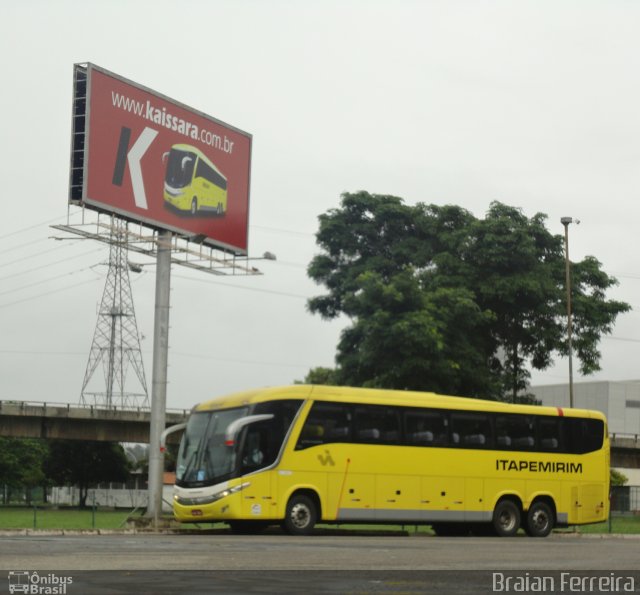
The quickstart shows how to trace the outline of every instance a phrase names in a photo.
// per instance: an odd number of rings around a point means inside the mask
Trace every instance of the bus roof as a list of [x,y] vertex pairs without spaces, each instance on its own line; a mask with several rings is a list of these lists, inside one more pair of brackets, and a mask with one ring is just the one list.
[[410,407],[424,407],[496,412],[575,417],[588,417],[606,420],[603,413],[593,410],[563,408],[543,406],[513,404],[476,398],[442,395],[431,392],[425,392],[379,389],[329,386],[321,385],[304,385],[296,385],[256,389],[218,397],[195,406],[193,411],[202,411],[231,408],[265,401],[289,399],[306,399],[363,404],[392,405]]

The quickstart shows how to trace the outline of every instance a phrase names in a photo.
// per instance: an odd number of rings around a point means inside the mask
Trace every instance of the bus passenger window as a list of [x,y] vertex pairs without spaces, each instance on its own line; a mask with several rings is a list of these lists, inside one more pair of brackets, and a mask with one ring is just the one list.
[[538,449],[544,451],[558,451],[560,443],[560,418],[543,416],[538,418]]
[[604,424],[602,420],[586,418],[575,418],[565,417],[562,422],[562,426],[565,439],[565,451],[576,454],[582,454],[599,450],[602,446],[604,434]]
[[349,405],[335,403],[315,402],[312,407],[304,424],[297,442],[295,449],[299,450],[323,444],[335,442],[349,442],[351,434],[351,414]]
[[469,411],[467,412],[451,412],[452,435],[452,443],[456,444],[455,437],[457,434],[459,440],[458,444],[464,448],[488,448],[493,444],[491,425],[488,415],[483,413]]
[[357,441],[365,443],[375,443],[391,445],[400,443],[400,432],[399,413],[397,409],[392,407],[380,406],[370,405],[372,406],[359,406],[355,408],[354,425]]
[[534,421],[532,416],[517,414],[501,414],[494,416],[495,424],[496,448],[511,448],[515,450],[532,450],[535,444],[534,438],[535,434]]
[[406,438],[406,444],[417,446],[442,446],[448,443],[447,425],[447,421],[445,412],[436,410],[407,410],[404,415]]

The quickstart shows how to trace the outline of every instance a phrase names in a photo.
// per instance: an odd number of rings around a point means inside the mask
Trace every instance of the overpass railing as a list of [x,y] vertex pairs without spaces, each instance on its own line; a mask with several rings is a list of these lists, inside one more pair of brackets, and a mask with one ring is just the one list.
[[[44,409],[45,411],[49,408],[64,409],[68,411],[75,410],[83,410],[91,412],[105,412],[103,411],[114,412],[123,411],[141,413],[150,413],[150,408],[146,407],[115,407],[101,406],[82,404],[75,404],[51,401],[32,401],[0,399],[0,412],[2,412],[3,406],[7,405],[13,408],[18,407],[20,411],[25,411],[29,407],[35,407]],[[172,408],[167,408],[165,412],[186,416],[189,414],[190,410],[186,409]]]

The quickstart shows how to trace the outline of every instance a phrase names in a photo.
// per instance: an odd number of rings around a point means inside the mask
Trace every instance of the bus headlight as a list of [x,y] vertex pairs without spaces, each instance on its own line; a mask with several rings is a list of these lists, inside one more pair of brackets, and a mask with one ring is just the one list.
[[198,498],[186,498],[178,496],[179,495],[174,496],[175,501],[179,504],[187,506],[210,504],[229,496],[242,490],[249,486],[251,482],[245,482],[234,487],[223,490],[210,495]]

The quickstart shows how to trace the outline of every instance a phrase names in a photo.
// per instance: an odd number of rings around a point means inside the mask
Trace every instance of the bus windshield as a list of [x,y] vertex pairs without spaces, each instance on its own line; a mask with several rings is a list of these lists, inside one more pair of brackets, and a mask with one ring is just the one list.
[[[273,465],[277,460],[286,436],[301,404],[301,400],[280,400],[260,403],[253,406],[219,410],[194,412],[190,417],[180,445],[176,467],[176,484],[183,487],[202,487],[211,485]],[[264,415],[265,419],[252,420],[240,429],[238,433],[229,440],[228,429],[232,423],[250,415]]]
[[174,188],[182,188],[190,184],[193,176],[193,172],[197,157],[194,153],[173,148],[169,151],[165,180],[168,185]]
[[215,411],[196,412],[190,417],[179,449],[176,468],[176,481],[191,485],[209,485],[229,478],[236,466],[236,449],[232,446],[225,446],[225,433],[228,426],[234,421],[247,415],[247,407]]

